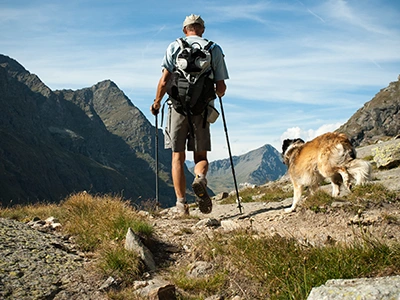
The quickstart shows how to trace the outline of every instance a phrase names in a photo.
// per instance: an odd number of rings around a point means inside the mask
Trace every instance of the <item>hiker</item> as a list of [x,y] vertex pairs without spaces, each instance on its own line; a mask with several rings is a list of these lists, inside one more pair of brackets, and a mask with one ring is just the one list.
[[[195,178],[192,185],[201,213],[208,213],[212,212],[212,202],[207,192],[207,183],[206,176],[208,169],[207,151],[211,151],[210,124],[207,120],[207,110],[203,111],[199,114],[191,112],[187,105],[182,104],[178,107],[176,98],[186,97],[187,101],[195,99],[196,92],[189,96],[192,92],[184,91],[182,97],[178,96],[171,97],[171,82],[177,82],[173,77],[186,72],[177,72],[181,66],[177,62],[183,47],[198,47],[205,48],[210,45],[211,62],[206,73],[202,72],[205,82],[211,81],[211,91],[202,91],[201,96],[196,101],[208,102],[216,98],[215,94],[219,97],[223,97],[226,90],[225,80],[229,78],[222,50],[217,44],[211,43],[202,37],[205,30],[204,22],[200,15],[191,15],[186,17],[183,23],[183,31],[186,36],[173,42],[168,47],[162,63],[162,74],[157,87],[156,96],[150,108],[153,115],[158,115],[163,97],[168,91],[168,114],[165,132],[165,149],[172,148],[172,166],[171,170],[174,188],[177,200],[176,205],[178,213],[182,215],[189,215],[189,207],[186,200],[186,179],[184,173],[184,165],[186,157],[186,142],[188,151],[193,151]],[[175,92],[182,93],[182,86],[177,86]]]

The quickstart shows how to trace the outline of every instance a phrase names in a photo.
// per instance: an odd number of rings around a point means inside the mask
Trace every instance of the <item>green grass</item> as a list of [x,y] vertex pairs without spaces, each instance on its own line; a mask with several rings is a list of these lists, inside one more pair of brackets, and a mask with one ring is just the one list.
[[[177,272],[173,278],[175,284],[186,291],[197,294],[199,299],[217,293],[228,298],[235,294],[239,294],[246,299],[306,299],[312,288],[324,284],[327,280],[337,278],[354,278],[400,274],[400,245],[389,246],[370,239],[359,240],[349,245],[340,244],[317,247],[300,245],[296,240],[280,237],[260,238],[244,232],[238,232],[229,237],[217,234],[212,241],[202,241],[203,249],[198,254],[200,258],[212,261],[215,265],[214,272],[206,279],[190,280],[185,277],[186,267]],[[225,289],[228,285],[231,289]]]
[[[257,187],[253,189],[249,188],[239,191],[239,195],[243,203],[254,202],[274,202],[281,201],[287,198],[292,197],[293,193],[292,191],[287,191],[283,189],[279,186],[273,186],[271,187]],[[229,204],[236,203],[236,195],[230,195],[229,197],[221,201],[221,204]]]

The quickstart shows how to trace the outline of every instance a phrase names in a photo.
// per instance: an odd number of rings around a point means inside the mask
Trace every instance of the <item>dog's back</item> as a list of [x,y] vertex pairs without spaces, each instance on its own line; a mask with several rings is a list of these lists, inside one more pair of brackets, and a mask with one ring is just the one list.
[[343,183],[349,190],[351,185],[350,182],[353,178],[357,184],[365,183],[369,179],[371,170],[369,163],[356,158],[356,153],[354,148],[350,141],[345,134],[335,133],[325,133],[306,143],[305,142],[295,142],[299,140],[285,140],[283,148],[284,156],[284,161],[288,168],[288,172],[294,187],[294,201],[292,207],[286,211],[293,211],[301,196],[303,186],[310,186],[312,191],[326,178],[330,178],[332,185],[332,194],[335,198],[340,192],[340,185]]
[[332,176],[336,173],[338,168],[355,158],[356,154],[353,146],[346,136],[347,135],[328,132],[319,136],[312,140],[304,144],[298,149],[298,153],[293,158],[288,170],[290,176],[296,178],[301,185],[309,186],[317,183],[324,178]]

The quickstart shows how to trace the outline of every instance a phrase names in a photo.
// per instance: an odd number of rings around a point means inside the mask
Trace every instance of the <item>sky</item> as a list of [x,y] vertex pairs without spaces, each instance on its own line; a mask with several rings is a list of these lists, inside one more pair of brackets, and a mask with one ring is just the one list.
[[[236,0],[202,1],[148,1],[118,0],[113,1],[91,0],[0,0],[0,53],[16,60],[53,90],[62,89],[75,90],[90,87],[103,80],[112,80],[153,125],[156,120],[149,110],[161,72],[161,62],[168,44],[183,35],[182,24],[186,15],[199,14],[204,19],[206,28],[204,37],[219,44],[223,50],[229,73],[226,95],[222,99],[231,151],[232,155],[241,155],[270,143],[280,152],[283,139],[298,137],[309,140],[322,133],[335,130],[391,82],[397,81],[400,73],[400,0],[303,0],[240,1]],[[209,155],[210,161],[229,157],[226,134],[221,117],[211,126],[212,150]],[[215,108],[221,111],[218,100]]]

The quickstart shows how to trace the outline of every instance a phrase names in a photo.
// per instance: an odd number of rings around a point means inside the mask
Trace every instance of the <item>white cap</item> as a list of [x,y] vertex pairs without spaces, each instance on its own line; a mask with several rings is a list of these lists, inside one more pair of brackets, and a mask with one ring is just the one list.
[[204,20],[198,15],[190,14],[192,15],[187,16],[184,21],[183,24],[183,28],[184,28],[189,25],[197,23],[198,24],[202,25],[204,28]]

